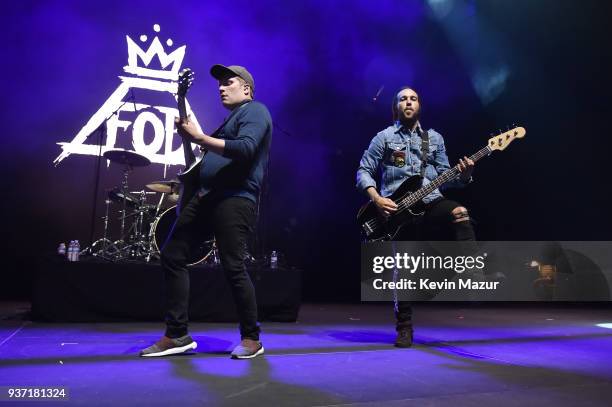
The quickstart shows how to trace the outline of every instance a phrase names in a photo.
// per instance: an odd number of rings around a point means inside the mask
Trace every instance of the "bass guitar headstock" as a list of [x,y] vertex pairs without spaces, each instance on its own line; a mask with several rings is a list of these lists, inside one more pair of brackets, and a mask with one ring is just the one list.
[[522,138],[525,136],[526,132],[525,128],[521,127],[515,127],[489,139],[488,143],[488,147],[492,150],[497,150],[501,151],[505,149],[514,139],[518,138]]

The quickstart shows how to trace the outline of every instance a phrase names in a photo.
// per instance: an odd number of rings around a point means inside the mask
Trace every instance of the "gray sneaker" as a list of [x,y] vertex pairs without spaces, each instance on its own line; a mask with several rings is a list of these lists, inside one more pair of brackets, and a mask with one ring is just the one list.
[[240,344],[235,347],[230,356],[234,359],[248,359],[253,358],[264,353],[264,348],[261,342],[250,339],[243,339]]
[[190,335],[186,335],[178,338],[169,338],[164,336],[157,342],[153,345],[146,348],[140,351],[139,356],[146,357],[153,357],[170,355],[183,353],[197,348],[197,343],[192,339]]

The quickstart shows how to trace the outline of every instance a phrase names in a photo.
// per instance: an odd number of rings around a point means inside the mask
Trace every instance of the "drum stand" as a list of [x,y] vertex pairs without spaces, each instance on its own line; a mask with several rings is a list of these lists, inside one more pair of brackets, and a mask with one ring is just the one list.
[[216,243],[216,239],[212,239],[204,242],[201,245],[205,247],[209,245],[210,249],[202,259],[195,263],[190,265],[203,264],[201,263],[217,266],[221,264]]
[[[157,258],[159,258],[159,253],[155,249],[155,242],[154,244],[155,236],[155,220],[149,224],[148,242],[148,246],[147,255],[145,259],[149,263],[154,255]],[[165,199],[166,193],[160,193],[160,199],[155,209],[154,219],[157,219],[162,205]]]
[[[111,198],[118,197],[122,202],[122,208],[120,220],[120,239],[114,242],[108,240],[109,207],[110,201],[107,196],[104,220],[104,236],[91,244],[86,250],[93,255],[113,261],[129,258],[145,258],[151,250],[147,235],[142,232],[146,221],[150,220],[144,216],[152,207],[146,204],[146,191],[140,191],[140,199],[136,200],[128,191],[128,185],[129,173],[136,167],[148,166],[151,162],[148,158],[136,152],[119,148],[115,149],[109,149],[102,154],[102,146],[100,142],[96,178],[96,196],[99,179],[100,160],[103,157],[112,162],[123,165],[123,176],[120,191],[112,190]],[[137,216],[126,234],[126,225],[128,202],[137,210],[128,216]],[[93,240],[93,228],[95,218],[92,214],[92,242]],[[113,114],[117,113],[126,102],[124,102]],[[95,199],[93,214],[95,214]],[[133,239],[129,234],[134,233]],[[109,119],[112,115],[104,121]]]
[[[126,164],[123,171],[122,189],[123,197],[123,207],[121,219],[121,224],[120,235],[122,240],[125,235],[125,227],[126,211],[127,205],[128,183],[128,179],[129,171],[131,170],[131,166],[128,164]],[[123,240],[120,241],[123,243]]]
[[[129,194],[128,187],[129,174],[132,169],[131,164],[125,164],[123,171],[123,177],[120,190],[121,195],[122,207],[120,221],[120,239],[113,242],[107,238],[108,234],[109,206],[111,201],[107,198],[105,201],[106,205],[104,220],[104,234],[103,238],[98,240],[92,244],[92,255],[108,260],[114,261],[121,260],[130,256],[130,251],[134,245],[127,245],[126,240],[126,234],[127,204]],[[142,205],[140,201],[136,209],[140,212],[137,221],[142,221]],[[99,250],[94,252],[93,249],[97,244],[102,246]],[[134,227],[134,223],[129,229],[127,233],[130,233]]]
[[[132,238],[130,241],[131,243],[121,250],[127,252],[127,256],[131,259],[140,259],[149,262],[151,257],[151,248],[150,233],[144,231],[145,225],[149,225],[153,222],[146,222],[147,219],[146,214],[153,207],[146,204],[146,195],[150,193],[143,190],[139,192],[140,198],[135,212],[128,216],[136,216],[136,217],[127,233],[133,233]],[[158,212],[159,204],[155,211]]]
[[102,238],[95,241],[88,247],[81,252],[84,254],[88,253],[93,256],[102,258],[106,260],[113,260],[115,254],[120,250],[112,241],[108,239],[109,206],[112,201],[106,197],[105,202],[105,216],[101,219],[104,219],[104,233]]
[[[128,181],[129,173],[132,169],[131,164],[125,164],[121,189],[123,196],[123,208],[121,217],[120,236],[120,240],[113,243],[117,246],[121,246],[115,256],[115,260],[121,260],[126,258],[135,259],[147,259],[149,243],[142,231],[145,221],[145,213],[148,209],[146,202],[146,192],[143,190],[139,192],[140,197],[136,205],[136,211],[127,216],[127,198],[130,194],[128,190]],[[137,216],[126,233],[126,220],[130,216]],[[129,235],[133,232],[133,236]]]

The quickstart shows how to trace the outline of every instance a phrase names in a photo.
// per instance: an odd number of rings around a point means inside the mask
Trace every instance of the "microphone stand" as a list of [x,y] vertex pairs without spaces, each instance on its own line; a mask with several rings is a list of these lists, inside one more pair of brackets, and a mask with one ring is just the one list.
[[104,137],[107,133],[107,123],[113,116],[117,114],[122,107],[130,101],[130,98],[121,104],[116,110],[111,113],[111,115],[104,119],[102,123],[98,127],[98,128],[88,135],[86,139],[95,133],[98,133],[98,141],[97,145],[99,146],[94,173],[94,182],[93,201],[90,225],[90,246],[82,251],[93,250],[97,205],[97,201],[100,179],[100,168],[102,156],[102,145]]

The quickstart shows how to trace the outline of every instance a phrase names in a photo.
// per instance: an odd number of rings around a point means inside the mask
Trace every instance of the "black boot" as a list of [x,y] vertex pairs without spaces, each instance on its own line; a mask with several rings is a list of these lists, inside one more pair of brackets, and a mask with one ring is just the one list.
[[400,348],[408,348],[412,346],[413,340],[413,331],[412,327],[401,327],[403,328],[398,328],[397,333],[397,337],[394,346]]
[[401,348],[406,348],[411,347],[413,338],[412,317],[412,308],[410,302],[399,301],[395,310],[396,327],[397,337],[394,346]]

